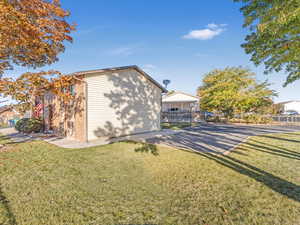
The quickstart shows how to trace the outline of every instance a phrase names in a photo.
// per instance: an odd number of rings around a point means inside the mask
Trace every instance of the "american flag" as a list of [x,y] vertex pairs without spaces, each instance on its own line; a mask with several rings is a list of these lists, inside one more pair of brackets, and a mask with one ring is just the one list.
[[34,109],[34,116],[35,118],[39,118],[41,115],[43,111],[43,104],[42,103],[38,103],[38,105],[37,103]]

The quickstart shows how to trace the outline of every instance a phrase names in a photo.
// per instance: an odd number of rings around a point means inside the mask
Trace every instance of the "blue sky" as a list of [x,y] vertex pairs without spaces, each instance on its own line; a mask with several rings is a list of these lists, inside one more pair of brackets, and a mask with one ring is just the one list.
[[[68,21],[77,23],[77,31],[73,33],[74,44],[66,44],[66,51],[59,56],[59,62],[37,70],[56,69],[66,73],[84,70],[130,65],[138,65],[151,75],[155,79],[160,82],[164,79],[171,79],[169,89],[183,91],[194,95],[197,88],[201,83],[204,74],[215,68],[223,68],[227,66],[247,66],[257,73],[258,81],[267,79],[273,84],[272,88],[279,92],[279,98],[275,98],[276,102],[280,101],[300,99],[299,92],[295,89],[299,86],[300,80],[284,89],[282,86],[286,76],[283,72],[263,75],[263,67],[255,67],[243,50],[240,46],[249,30],[242,28],[243,18],[239,10],[241,5],[230,0],[213,0],[207,1],[191,0],[187,1],[175,0],[126,0],[88,0],[84,1],[62,0],[62,6],[70,11],[71,15]],[[6,76],[16,76],[29,69],[16,68],[16,71],[7,71]]]

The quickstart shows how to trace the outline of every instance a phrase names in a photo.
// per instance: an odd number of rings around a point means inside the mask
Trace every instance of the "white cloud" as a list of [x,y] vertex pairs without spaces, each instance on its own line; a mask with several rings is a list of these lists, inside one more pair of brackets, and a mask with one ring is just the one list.
[[218,25],[219,24],[210,23],[212,24],[208,24],[205,29],[193,30],[191,31],[187,34],[182,37],[185,39],[191,39],[204,40],[208,40],[214,38],[214,37],[219,35],[225,31],[226,24],[222,24]]
[[218,25],[214,23],[210,23],[212,24],[208,24],[207,27],[208,28],[213,29],[217,29],[218,27]]

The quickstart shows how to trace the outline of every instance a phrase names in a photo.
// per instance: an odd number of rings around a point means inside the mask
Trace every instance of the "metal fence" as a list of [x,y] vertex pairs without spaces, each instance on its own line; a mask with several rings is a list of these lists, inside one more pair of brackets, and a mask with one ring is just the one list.
[[[192,123],[204,121],[206,120],[205,115],[204,113],[200,112],[162,112],[162,117],[161,121],[164,123]],[[265,117],[271,118],[274,122],[283,123],[295,123],[300,124],[300,117],[299,115],[295,116],[283,115],[278,115],[270,116],[271,115]]]
[[162,112],[162,122],[167,123],[189,123],[200,122],[204,117],[204,115],[200,112]]
[[272,116],[273,121],[283,123],[300,123],[300,116],[296,116],[280,115],[275,115],[277,116]]

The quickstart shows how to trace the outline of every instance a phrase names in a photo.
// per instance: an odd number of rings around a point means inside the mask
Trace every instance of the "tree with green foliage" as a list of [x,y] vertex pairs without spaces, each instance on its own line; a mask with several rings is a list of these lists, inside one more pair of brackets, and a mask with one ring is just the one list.
[[241,2],[244,4],[241,10],[245,18],[244,27],[249,27],[251,32],[250,34],[246,36],[246,43],[242,44],[247,54],[251,54],[251,60],[257,65],[264,63],[265,65],[265,74],[274,71],[278,72],[284,69],[288,74],[288,75],[284,86],[297,80],[300,79],[300,0],[233,0],[236,2]]
[[272,97],[277,95],[274,90],[269,89],[269,84],[267,81],[260,83],[257,82],[255,78],[255,74],[248,69],[240,67],[229,67],[222,70],[214,70],[205,75],[202,86],[198,87],[198,94],[200,98],[200,106],[202,110],[213,112],[223,113],[227,118],[231,118],[236,113],[259,112],[263,108],[273,104]]

